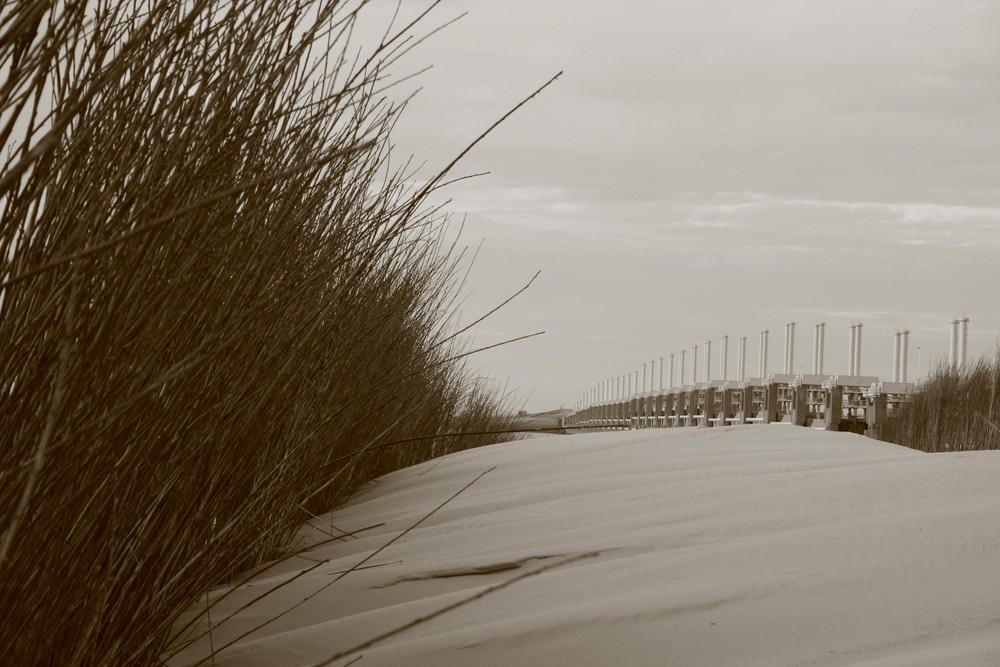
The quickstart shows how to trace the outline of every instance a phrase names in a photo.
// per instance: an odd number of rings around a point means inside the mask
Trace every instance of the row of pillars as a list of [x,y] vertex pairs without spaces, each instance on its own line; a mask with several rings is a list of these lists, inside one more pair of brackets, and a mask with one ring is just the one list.
[[[687,353],[690,352],[691,364],[691,385],[700,382],[698,370],[699,345],[659,359],[659,385],[654,387],[656,372],[656,360],[644,363],[641,369],[641,379],[639,370],[604,381],[591,389],[578,403],[577,408],[596,403],[620,399],[639,393],[646,393],[675,387],[675,370],[679,370],[680,386],[684,386],[687,375]],[[814,326],[813,373],[822,374],[825,342],[825,322]],[[794,366],[794,337],[795,321],[785,324],[785,353],[783,373],[792,374]],[[740,337],[738,341],[736,380],[740,382],[747,380],[746,366],[747,362],[747,337]],[[769,330],[764,330],[760,333],[758,377],[766,377],[768,364]],[[719,378],[728,379],[729,335],[723,335],[720,342]],[[712,340],[703,342],[704,355],[702,368],[704,381],[711,381]],[[852,342],[851,355],[854,360],[855,326],[857,326],[857,340],[860,340],[860,324],[852,325]],[[669,363],[669,384],[664,385],[665,363]],[[858,352],[857,364],[860,369],[860,353]],[[860,371],[851,374],[860,375]]]
[[[593,387],[577,402],[576,408],[581,409],[586,406],[675,387],[675,371],[679,370],[680,386],[684,386],[687,378],[687,353],[690,352],[690,384],[699,384],[698,364],[699,346],[694,346],[688,350],[682,350],[675,354],[659,358],[658,387],[655,383],[657,359],[642,364],[641,375],[639,370],[604,381]],[[951,337],[949,363],[954,369],[966,363],[969,317],[951,320]],[[892,382],[907,382],[909,330],[899,330],[894,333]],[[851,323],[848,356],[850,376],[861,376],[862,323]],[[814,324],[813,357],[813,375],[824,374],[825,336],[825,323]],[[787,322],[785,326],[785,341],[783,373],[794,374],[794,356],[795,322]],[[764,330],[760,331],[758,377],[767,378],[769,330]],[[743,383],[747,378],[746,336],[738,339],[736,380]],[[728,359],[729,335],[724,335],[720,339],[719,379],[729,379]],[[703,343],[703,381],[711,382],[712,340]],[[665,384],[665,370],[669,366],[669,384]]]
[[778,381],[732,387],[729,382],[721,386],[706,385],[673,389],[666,392],[612,401],[587,407],[564,418],[562,427],[612,430],[701,426],[706,427],[760,423],[784,423],[836,431],[851,431],[877,437],[887,415],[908,397],[909,391],[886,391],[880,383],[867,386],[841,383],[833,377],[822,382],[809,384]]

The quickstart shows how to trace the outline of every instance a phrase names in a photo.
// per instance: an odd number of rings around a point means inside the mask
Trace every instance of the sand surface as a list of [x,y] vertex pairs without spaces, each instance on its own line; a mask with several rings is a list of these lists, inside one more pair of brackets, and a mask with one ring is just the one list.
[[[931,455],[853,435],[780,425],[549,436],[464,452],[385,476],[364,488],[350,503],[302,530],[305,541],[385,522],[379,527],[305,552],[233,591],[211,611],[214,621],[240,610],[211,634],[216,649],[274,618],[216,655],[215,665],[309,665],[514,577],[544,567],[549,569],[331,663],[335,665],[649,665],[1000,666],[1000,451]],[[409,533],[366,562],[363,569],[338,578],[484,472],[493,469]],[[210,642],[205,636],[170,662],[190,666],[206,655]],[[247,603],[282,582],[283,586],[248,607]],[[583,554],[591,556],[561,565],[562,560]]]

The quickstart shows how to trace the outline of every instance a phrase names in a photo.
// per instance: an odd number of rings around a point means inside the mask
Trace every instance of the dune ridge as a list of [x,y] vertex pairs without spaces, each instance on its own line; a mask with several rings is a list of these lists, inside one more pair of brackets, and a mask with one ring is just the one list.
[[[217,620],[261,593],[264,580],[272,586],[323,560],[329,561],[242,611],[212,633],[216,648],[304,599],[408,527],[485,469],[492,471],[370,562],[374,567],[352,573],[215,657],[217,665],[316,664],[341,650],[519,574],[579,554],[597,554],[532,577],[362,651],[364,665],[609,665],[804,665],[874,667],[951,664],[998,665],[1000,657],[1000,451],[929,454],[853,435],[771,425],[765,426],[604,433],[545,437],[463,452],[387,475],[361,490],[347,505],[301,529],[301,540],[318,540],[333,527],[346,531],[383,523],[351,540],[326,544],[280,565],[228,597],[211,612]],[[207,653],[205,638],[175,657],[171,665],[193,664]],[[354,654],[332,664],[349,664]]]

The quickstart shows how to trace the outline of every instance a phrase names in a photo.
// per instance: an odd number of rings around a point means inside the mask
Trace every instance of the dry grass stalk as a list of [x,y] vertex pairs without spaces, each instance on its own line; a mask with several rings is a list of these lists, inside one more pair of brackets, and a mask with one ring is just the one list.
[[473,382],[450,335],[460,255],[441,245],[445,221],[425,199],[445,174],[418,190],[408,186],[409,173],[391,167],[389,131],[401,110],[375,92],[384,87],[385,65],[410,47],[392,33],[361,62],[349,57],[348,37],[364,2],[98,1],[89,3],[50,2],[16,3],[0,11],[0,135],[6,149],[0,169],[0,352],[0,664],[145,664],[158,661],[176,615],[211,587],[280,554],[299,522],[340,502],[363,480],[441,454],[496,440],[494,433],[513,427],[507,409]]
[[882,429],[882,439],[924,451],[931,452],[1000,449],[1000,425],[997,418],[1000,414],[1000,353],[991,357],[983,357],[958,369],[942,365],[924,382],[911,400],[889,416]]

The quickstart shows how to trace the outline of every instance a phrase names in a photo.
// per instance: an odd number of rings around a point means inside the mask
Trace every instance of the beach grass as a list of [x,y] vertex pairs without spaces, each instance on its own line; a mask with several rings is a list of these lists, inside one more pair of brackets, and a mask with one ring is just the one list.
[[881,430],[881,439],[928,452],[983,450],[1000,449],[1000,355],[996,352],[960,367],[941,364],[918,387],[917,391],[887,417]]
[[390,132],[403,107],[384,96],[391,66],[415,43],[412,24],[390,28],[381,42],[359,50],[350,37],[365,2],[104,1],[17,3],[0,13],[0,128],[5,146],[0,185],[0,664],[133,665],[158,662],[177,615],[210,588],[283,553],[299,523],[340,503],[367,479],[446,453],[496,441],[513,425],[513,407],[478,384],[464,362],[468,342],[457,333],[455,310],[465,258],[438,207],[428,200],[452,166],[420,182],[407,162],[394,160]]

